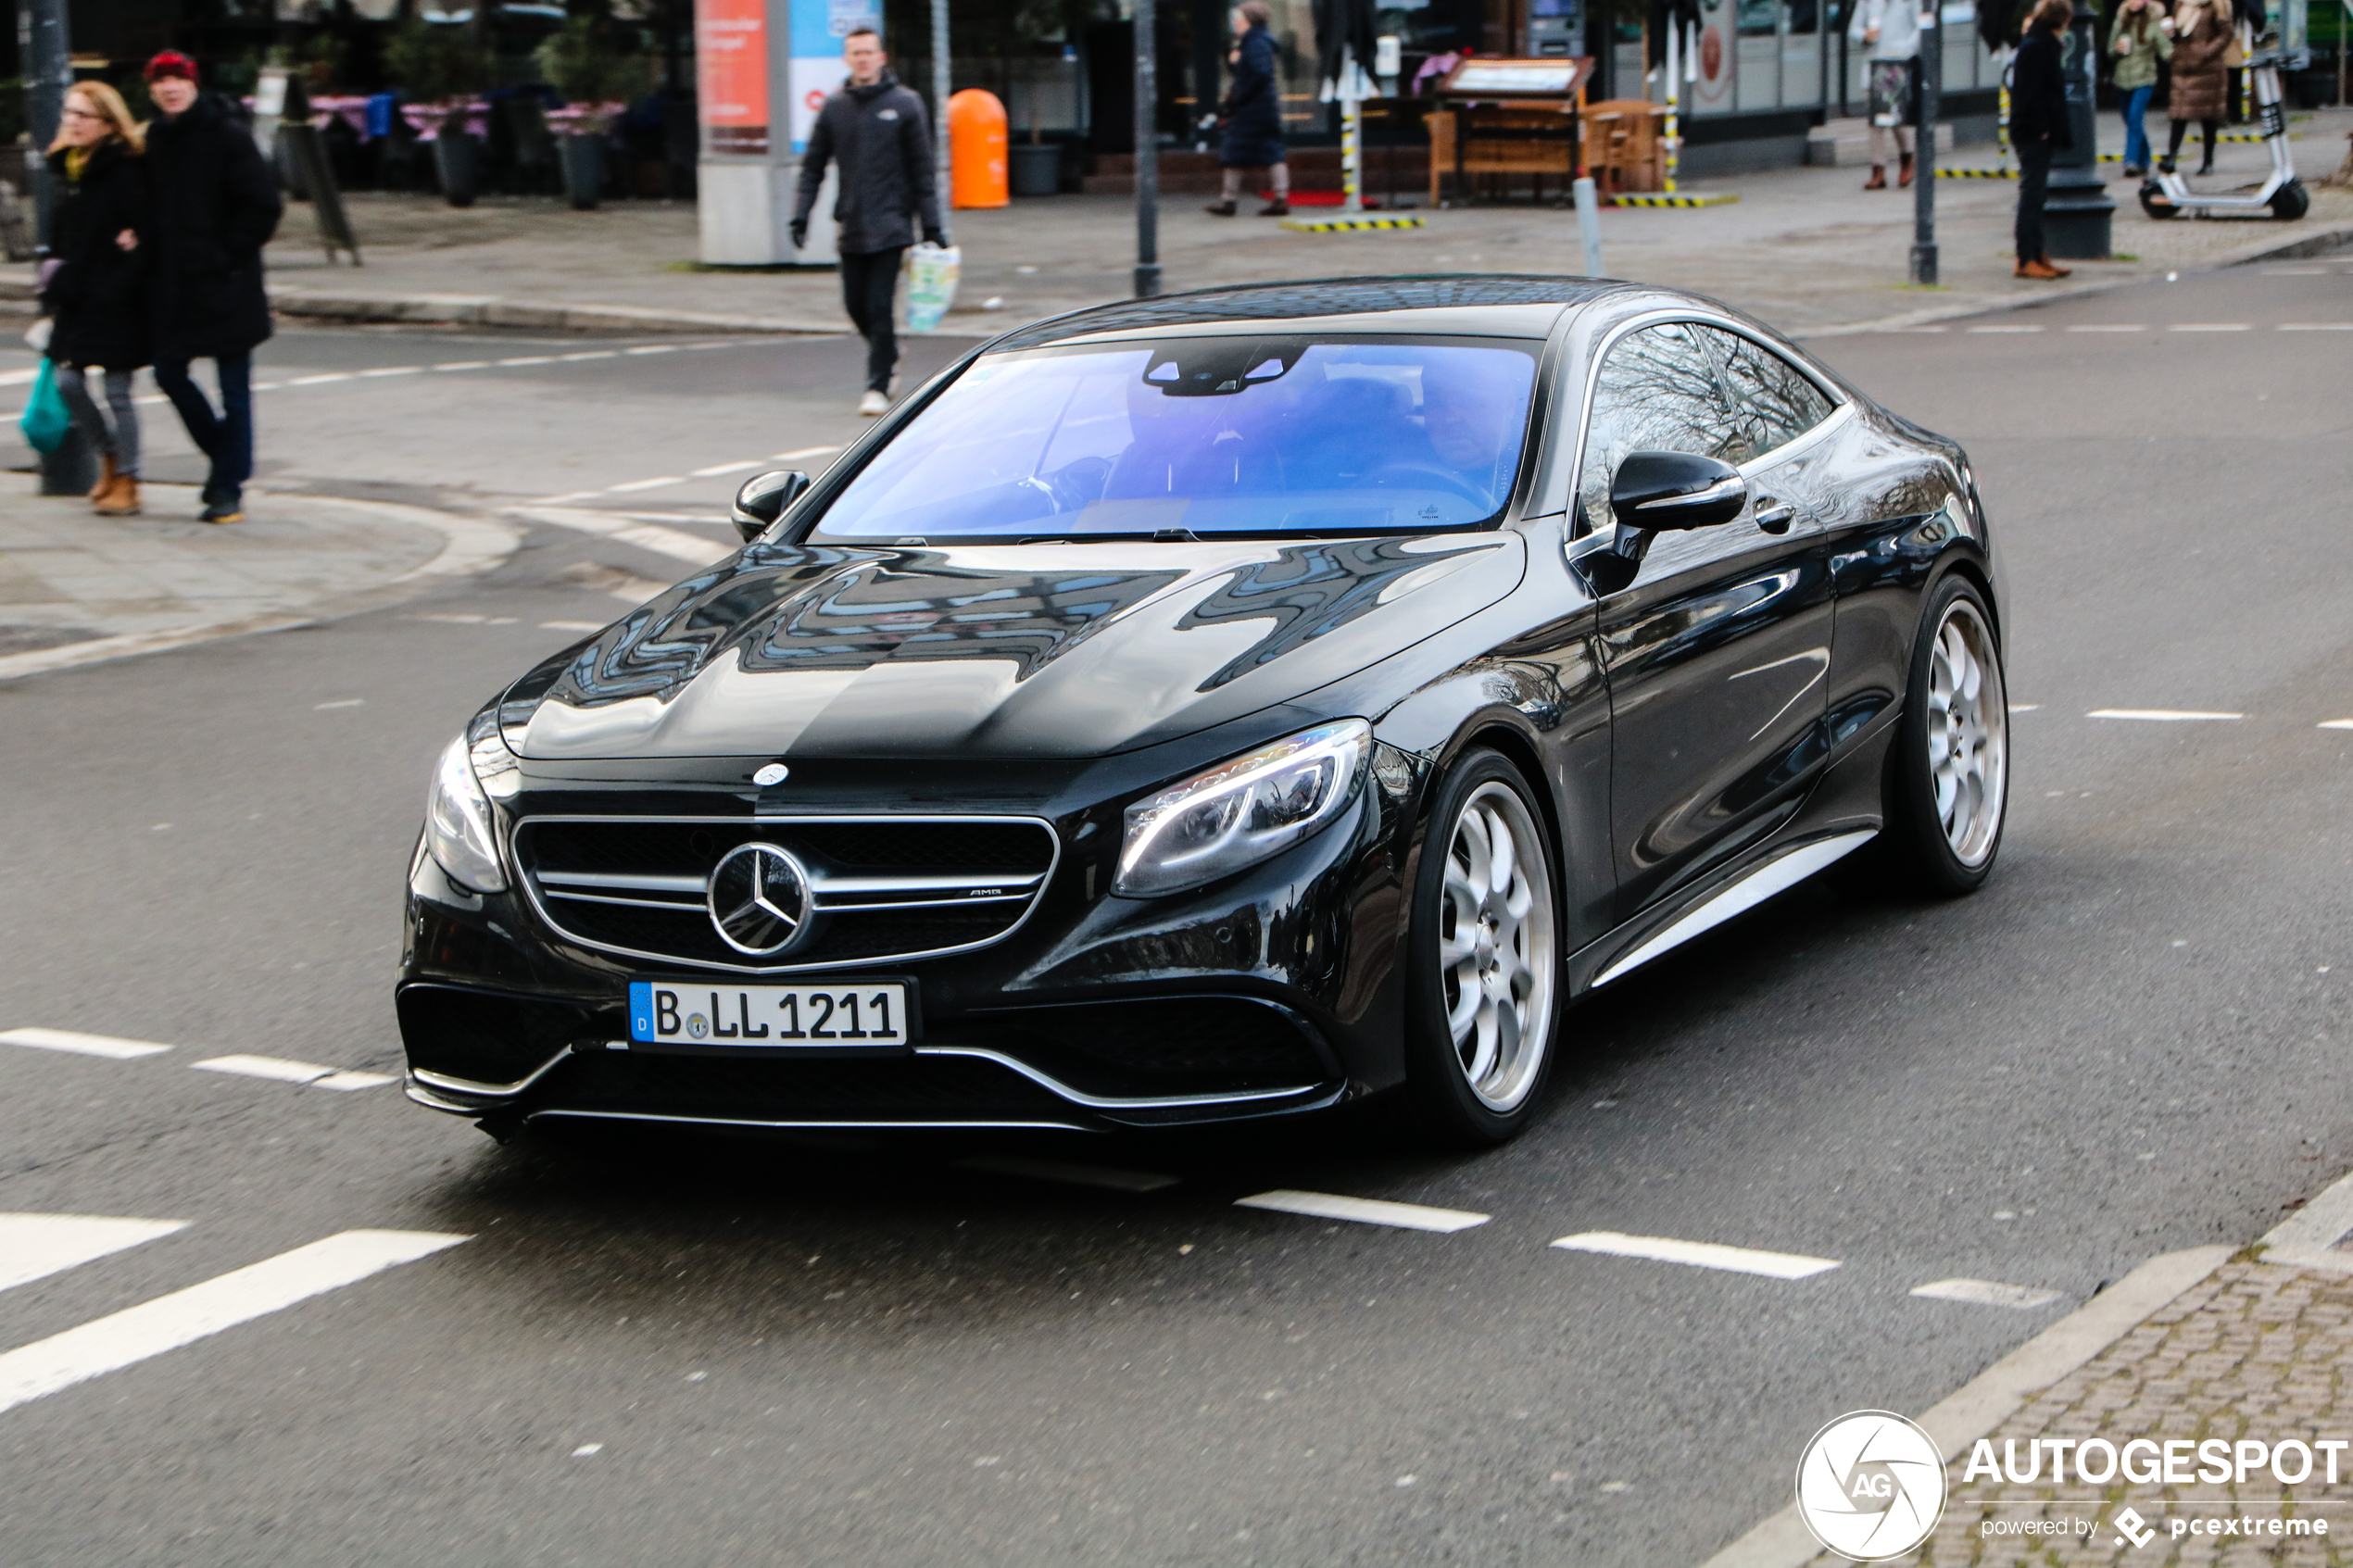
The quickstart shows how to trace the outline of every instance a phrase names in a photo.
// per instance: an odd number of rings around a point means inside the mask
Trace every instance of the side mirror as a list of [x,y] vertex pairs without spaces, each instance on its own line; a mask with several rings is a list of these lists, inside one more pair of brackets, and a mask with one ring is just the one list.
[[1611,486],[1610,506],[1620,528],[1648,531],[1688,530],[1724,524],[1739,517],[1748,502],[1747,484],[1735,469],[1718,459],[1694,454],[1642,451],[1629,454],[1617,466]]
[[740,485],[734,501],[730,519],[746,543],[757,540],[778,521],[786,508],[811,487],[811,475],[801,470],[773,470],[756,475]]

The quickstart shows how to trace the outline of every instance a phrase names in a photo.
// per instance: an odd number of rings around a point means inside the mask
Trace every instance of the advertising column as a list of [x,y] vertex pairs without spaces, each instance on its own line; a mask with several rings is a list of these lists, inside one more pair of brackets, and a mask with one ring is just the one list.
[[701,260],[709,266],[830,265],[836,261],[832,170],[812,216],[807,246],[794,248],[788,232],[800,158],[824,98],[843,81],[842,39],[853,28],[880,26],[878,0],[696,0],[701,150],[698,207]]

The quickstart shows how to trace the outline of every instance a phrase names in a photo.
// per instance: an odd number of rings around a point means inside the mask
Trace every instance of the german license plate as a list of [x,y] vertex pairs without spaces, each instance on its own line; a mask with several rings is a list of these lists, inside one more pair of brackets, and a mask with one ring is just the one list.
[[630,984],[630,1036],[633,1043],[693,1048],[794,1049],[907,1046],[912,1040],[909,987],[900,981],[855,985],[736,985],[653,981]]

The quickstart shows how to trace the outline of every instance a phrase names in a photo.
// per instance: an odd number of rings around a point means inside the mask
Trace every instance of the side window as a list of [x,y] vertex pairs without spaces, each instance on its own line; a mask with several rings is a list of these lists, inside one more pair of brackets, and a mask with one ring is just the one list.
[[1812,380],[1780,356],[1743,336],[1710,327],[1706,330],[1722,363],[1730,391],[1762,425],[1762,450],[1769,451],[1786,445],[1827,419],[1835,406]]
[[1737,464],[1754,456],[1743,424],[1725,404],[1713,367],[1692,325],[1670,323],[1643,328],[1621,338],[1606,351],[1596,383],[1579,477],[1579,496],[1587,526],[1597,531],[1614,525],[1607,495],[1618,462],[1632,451],[1661,451],[1702,454]]

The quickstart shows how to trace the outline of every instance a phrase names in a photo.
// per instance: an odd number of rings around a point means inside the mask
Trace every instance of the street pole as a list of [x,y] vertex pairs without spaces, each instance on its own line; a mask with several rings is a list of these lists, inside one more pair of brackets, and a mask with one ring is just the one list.
[[951,92],[951,60],[948,0],[931,0],[934,109],[936,142],[936,181],[941,236],[945,244],[953,245],[949,217],[952,208],[952,178],[948,102]]
[[2106,259],[2111,255],[2111,221],[2116,204],[2108,197],[2096,163],[2095,91],[2094,10],[2082,0],[2075,0],[2070,28],[2062,44],[2062,68],[2071,144],[2055,153],[2044,211],[2048,254],[2055,258]]
[[1134,297],[1154,297],[1161,292],[1161,270],[1157,254],[1157,124],[1156,44],[1153,0],[1134,0],[1133,19],[1136,62],[1134,118],[1138,257],[1133,276]]
[[[67,0],[19,0],[19,51],[24,73],[30,148],[27,171],[31,174],[36,211],[36,254],[46,258],[57,194],[44,153],[58,132],[66,95],[72,83]],[[69,423],[58,447],[39,456],[40,495],[63,495],[86,493],[95,482],[96,465],[88,442],[78,426]]]
[[1935,232],[1934,201],[1943,44],[1941,11],[1944,0],[1926,0],[1920,21],[1919,82],[1914,162],[1915,175],[1915,240],[1910,252],[1910,281],[1915,286],[1936,287],[1939,281],[1939,258]]

